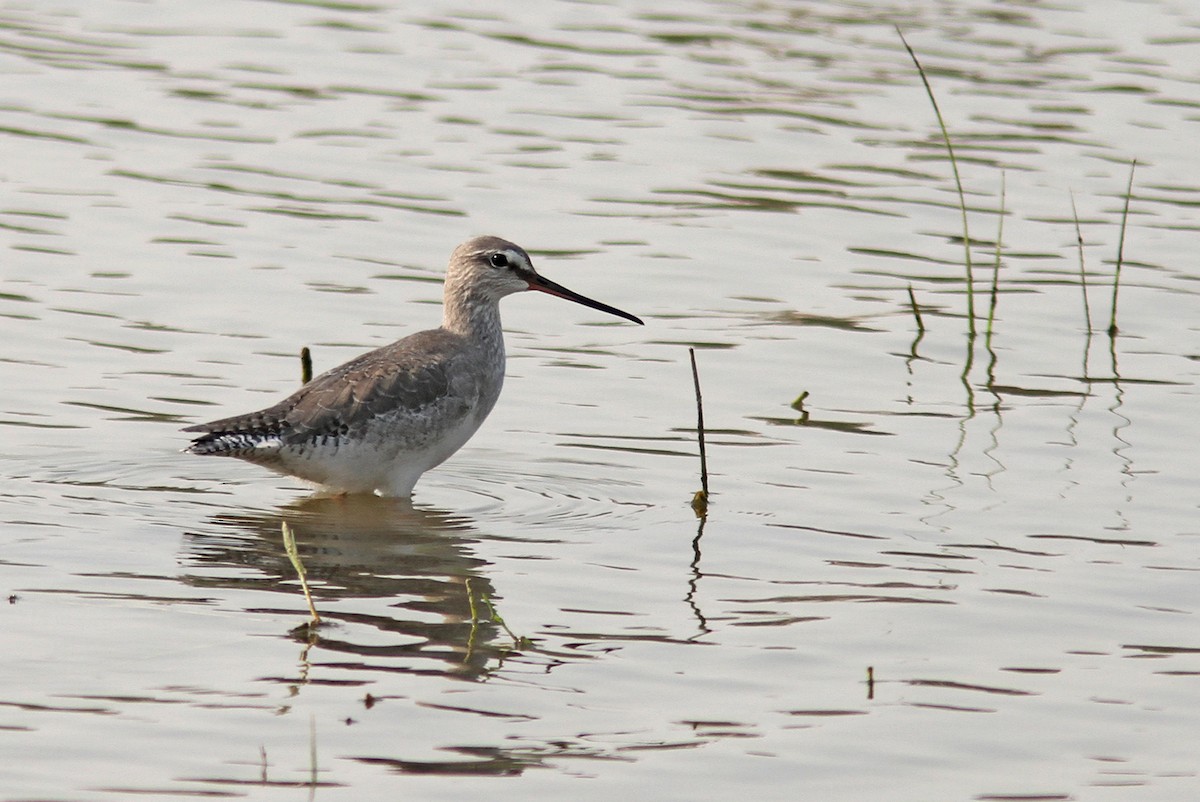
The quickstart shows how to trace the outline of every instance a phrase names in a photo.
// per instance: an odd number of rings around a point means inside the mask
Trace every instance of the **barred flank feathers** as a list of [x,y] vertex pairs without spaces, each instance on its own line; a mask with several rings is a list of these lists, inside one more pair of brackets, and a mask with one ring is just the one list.
[[191,453],[201,455],[235,456],[264,449],[277,448],[282,444],[279,434],[266,431],[229,431],[225,432],[210,432],[194,440],[184,451]]

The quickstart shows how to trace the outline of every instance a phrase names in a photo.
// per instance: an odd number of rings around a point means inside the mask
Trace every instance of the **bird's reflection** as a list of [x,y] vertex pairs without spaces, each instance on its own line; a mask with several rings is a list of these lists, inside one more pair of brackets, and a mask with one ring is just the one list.
[[511,639],[495,643],[499,631],[488,612],[494,589],[482,570],[488,564],[471,553],[478,536],[471,520],[455,513],[413,506],[406,500],[349,496],[306,499],[269,513],[231,512],[214,516],[207,533],[190,535],[190,563],[201,570],[184,580],[198,586],[268,590],[288,595],[288,603],[268,602],[247,612],[289,614],[307,609],[280,535],[283,521],[292,529],[317,609],[325,625],[292,629],[292,636],[306,644],[306,659],[348,670],[441,672],[469,678],[482,678],[491,663],[513,647]]

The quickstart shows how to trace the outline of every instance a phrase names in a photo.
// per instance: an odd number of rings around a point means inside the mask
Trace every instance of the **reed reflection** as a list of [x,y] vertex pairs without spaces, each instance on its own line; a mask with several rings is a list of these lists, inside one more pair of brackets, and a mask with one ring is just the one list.
[[[484,678],[492,661],[513,649],[512,640],[495,642],[501,631],[489,612],[494,590],[484,571],[487,563],[471,553],[478,536],[471,521],[462,515],[413,506],[406,500],[350,496],[306,499],[270,513],[232,512],[214,516],[213,522],[231,534],[191,534],[190,564],[203,569],[182,578],[193,586],[265,590],[287,595],[287,603],[271,600],[246,612],[307,616],[307,608],[281,537],[281,522],[286,522],[293,532],[314,601],[324,623],[318,626],[300,625],[289,630],[289,635],[305,645],[304,662],[353,671],[441,672],[472,679]],[[235,568],[234,572],[208,569]]]

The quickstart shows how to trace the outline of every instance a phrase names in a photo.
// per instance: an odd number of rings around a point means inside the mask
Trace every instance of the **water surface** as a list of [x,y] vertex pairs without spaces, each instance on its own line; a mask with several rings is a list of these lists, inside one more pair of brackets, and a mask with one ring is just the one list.
[[[0,217],[0,437],[0,628],[0,799],[459,799],[463,796],[698,799],[1190,800],[1196,798],[1200,684],[1197,575],[1197,234],[1200,13],[1179,2],[1035,3],[539,3],[480,9],[459,4],[228,2],[199,4],[61,1],[0,9],[0,134],[6,149]],[[481,232],[520,242],[550,278],[646,318],[644,329],[541,296],[507,299],[508,385],[490,421],[461,453],[422,480],[412,504],[380,499],[313,499],[303,487],[248,465],[181,454],[183,425],[265,406],[297,386],[301,345],[322,369],[438,321],[442,264],[456,243]],[[969,214],[980,336],[967,338],[963,232],[953,174],[928,98],[894,28],[899,24],[922,59],[954,141]],[[699,483],[689,345],[698,351],[714,503],[703,521],[688,506]],[[314,631],[279,533],[285,521],[294,529],[324,626]],[[1116,338],[1106,335],[1130,164],[1134,159]],[[983,334],[998,252],[998,294],[990,338]],[[927,330],[918,334],[907,289],[911,287]]]

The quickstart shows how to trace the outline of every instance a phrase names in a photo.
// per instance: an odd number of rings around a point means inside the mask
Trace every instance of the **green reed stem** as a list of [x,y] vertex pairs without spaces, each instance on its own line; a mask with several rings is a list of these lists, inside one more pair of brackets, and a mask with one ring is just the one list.
[[1114,275],[1110,322],[1108,333],[1110,337],[1114,337],[1118,332],[1117,317],[1118,297],[1121,271],[1124,259],[1124,248],[1132,189],[1137,160],[1131,160],[1128,182],[1124,200],[1124,205],[1120,230],[1116,266]]
[[911,284],[907,285],[907,292],[911,310],[914,317],[918,332],[924,334],[925,328],[921,314]]
[[968,330],[969,336],[974,337],[976,333],[971,242],[968,225],[968,219],[966,202],[956,158],[948,130],[928,78],[914,51],[905,38],[898,24],[896,30],[904,46],[917,69],[935,113],[952,168],[957,191],[962,222],[965,254]]
[[995,313],[998,299],[998,281],[1001,264],[1004,223],[1006,212],[1006,174],[1001,170],[1000,205],[998,219],[998,229],[995,247],[995,256],[992,279],[989,310],[986,328],[986,339],[990,342],[992,336]]
[[1070,197],[1079,258],[1080,279],[1085,317],[1085,324],[1089,336],[1092,331],[1092,321],[1088,296],[1084,252],[1084,244],[1080,224],[1073,192],[1071,192]]
[[306,570],[301,560],[293,531],[286,521],[281,523],[281,530],[286,553],[300,581],[303,593],[309,609],[311,617],[310,626],[316,626],[322,622],[313,602],[306,577]]

